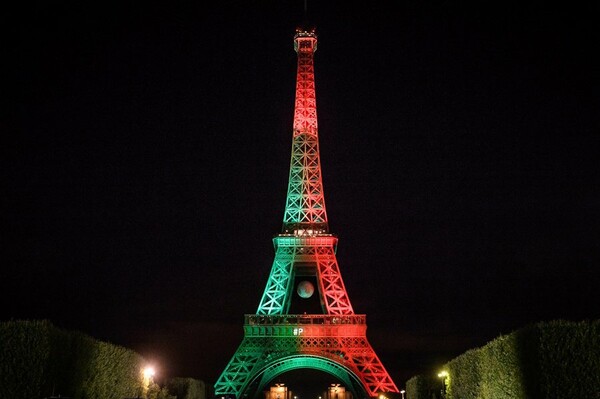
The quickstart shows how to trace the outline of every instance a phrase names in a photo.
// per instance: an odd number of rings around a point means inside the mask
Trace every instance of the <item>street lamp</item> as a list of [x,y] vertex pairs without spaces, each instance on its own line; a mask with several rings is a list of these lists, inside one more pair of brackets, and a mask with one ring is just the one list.
[[142,391],[143,397],[147,397],[148,396],[148,392],[152,379],[156,373],[154,367],[150,366],[146,366],[142,371]]
[[401,390],[400,392],[402,396],[402,399],[404,399],[405,390]]
[[143,371],[144,377],[147,379],[149,379],[155,375],[155,369],[151,366],[147,366]]
[[447,371],[444,370],[439,373],[438,374],[438,378],[439,376],[442,380],[442,388],[441,393],[442,397],[445,397],[446,389],[446,379],[448,376],[449,375]]

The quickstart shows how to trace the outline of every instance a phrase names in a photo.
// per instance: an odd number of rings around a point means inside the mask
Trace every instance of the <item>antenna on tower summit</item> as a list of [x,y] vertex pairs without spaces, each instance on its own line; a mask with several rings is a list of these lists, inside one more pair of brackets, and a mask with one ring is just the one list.
[[314,25],[312,25],[309,21],[307,7],[307,0],[304,0],[304,10],[302,24],[301,23],[301,28],[306,31],[313,31],[315,30]]

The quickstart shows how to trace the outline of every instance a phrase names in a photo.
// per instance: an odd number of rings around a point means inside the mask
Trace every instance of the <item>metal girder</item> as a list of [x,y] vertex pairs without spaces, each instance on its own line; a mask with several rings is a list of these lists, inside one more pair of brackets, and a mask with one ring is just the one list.
[[[284,225],[286,230],[293,231],[296,226],[326,226],[327,220],[319,157],[318,138],[314,135],[303,133],[294,137],[292,151],[287,197],[284,218]],[[323,230],[323,227],[318,229]]]
[[289,306],[289,301],[290,285],[293,280],[294,271],[293,268],[296,249],[292,247],[279,246],[276,250],[276,253],[271,272],[262,298],[256,314],[281,314],[286,313]]
[[309,263],[315,265],[315,276],[318,282],[320,294],[324,301],[325,308],[323,313],[340,315],[352,314],[353,310],[342,279],[335,253],[335,247],[337,243],[337,239],[330,235],[323,236],[303,237],[295,237],[279,236],[274,239],[276,250],[275,257],[270,275],[256,314],[285,314],[289,308],[291,291],[291,284],[294,278],[296,261],[300,261],[304,264]]
[[315,254],[318,276],[317,274],[319,284],[322,291],[325,302],[327,314],[353,314],[353,310],[342,279],[333,247],[321,247],[316,249]]

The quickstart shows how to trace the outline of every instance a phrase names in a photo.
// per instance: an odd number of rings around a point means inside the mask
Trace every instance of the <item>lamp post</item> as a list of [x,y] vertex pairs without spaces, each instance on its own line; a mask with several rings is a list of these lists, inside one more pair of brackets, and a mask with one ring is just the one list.
[[155,369],[151,366],[146,366],[142,371],[143,378],[142,381],[142,388],[143,398],[147,398],[150,385],[151,381],[155,374]]
[[400,397],[403,399],[404,399],[405,390],[401,390],[400,392],[402,396]]
[[449,375],[447,371],[446,372],[445,370],[438,373],[438,377],[440,377],[442,382],[442,386],[441,393],[442,398],[446,397],[445,396],[446,390],[446,382],[445,384],[446,379],[448,376]]

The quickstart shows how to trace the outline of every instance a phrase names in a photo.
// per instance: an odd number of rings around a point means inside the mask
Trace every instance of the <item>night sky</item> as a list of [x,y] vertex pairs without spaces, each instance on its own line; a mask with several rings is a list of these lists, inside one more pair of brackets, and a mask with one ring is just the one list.
[[[292,34],[303,18],[303,1],[265,1],[173,2],[30,2],[7,16],[9,30],[4,47],[3,118],[1,221],[0,319],[50,319],[55,325],[133,349],[156,363],[161,377],[191,377],[214,383],[242,340],[243,314],[256,312],[275,256],[271,238],[281,230],[290,159],[296,66]],[[330,230],[339,236],[338,261],[355,312],[367,315],[368,339],[399,388],[414,374],[436,371],[439,365],[468,350],[531,323],[556,319],[579,320],[600,318],[600,258],[599,75],[596,7],[573,3],[424,1],[380,2],[308,2],[308,18],[316,25],[319,41],[315,64],[321,159]]]

